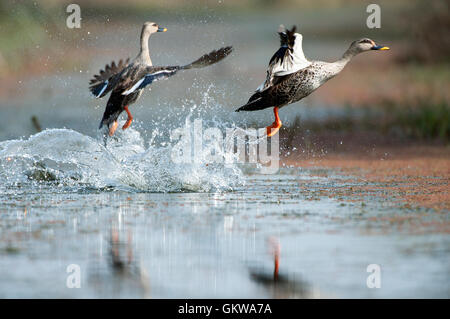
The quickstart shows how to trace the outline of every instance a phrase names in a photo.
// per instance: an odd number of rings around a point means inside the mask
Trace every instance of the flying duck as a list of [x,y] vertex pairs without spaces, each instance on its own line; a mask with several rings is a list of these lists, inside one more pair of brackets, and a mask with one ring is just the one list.
[[148,41],[151,34],[158,32],[164,32],[168,29],[159,26],[155,23],[151,22],[145,22],[142,28],[140,39],[140,52],[134,60],[120,60],[117,64],[113,61],[102,70],[90,80],[90,92],[97,98],[101,98],[112,91],[106,106],[99,128],[107,125],[109,129],[109,136],[113,135],[118,126],[117,119],[122,112],[126,111],[128,117],[126,122],[121,129],[125,130],[130,126],[133,118],[128,108],[128,106],[136,101],[140,96],[144,88],[155,81],[169,77],[181,70],[196,68],[201,68],[219,62],[232,52],[231,46],[221,48],[204,55],[192,63],[182,66],[153,66],[149,52]]
[[270,59],[265,82],[259,86],[255,92],[250,98],[246,104],[236,110],[236,112],[245,111],[256,111],[271,107],[274,107],[274,112],[275,120],[270,126],[266,127],[266,133],[268,137],[272,136],[278,132],[282,125],[278,114],[279,108],[298,101],[310,94],[326,82],[338,74],[353,57],[359,53],[371,50],[388,50],[388,47],[378,45],[371,39],[365,38],[352,42],[349,48],[344,54],[341,59],[335,62],[312,61],[308,61],[305,56],[302,49],[302,35],[297,32],[294,25],[290,31],[281,25],[278,32],[281,40],[281,46],[277,52]]

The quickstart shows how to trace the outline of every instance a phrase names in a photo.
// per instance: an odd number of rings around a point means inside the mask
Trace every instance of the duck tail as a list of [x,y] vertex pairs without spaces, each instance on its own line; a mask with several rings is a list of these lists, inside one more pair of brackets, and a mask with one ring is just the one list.
[[273,106],[264,99],[260,97],[252,101],[250,101],[246,104],[242,106],[235,110],[235,112],[246,111],[256,111],[268,108],[272,106]]
[[250,98],[246,104],[242,106],[235,110],[235,112],[246,111],[255,111],[264,109],[273,106],[265,91],[256,91]]
[[102,119],[100,123],[99,128],[100,130],[105,124],[108,128],[110,124],[116,121],[123,110],[122,106],[123,102],[124,96],[119,93],[112,93],[107,103]]
[[198,59],[191,63],[181,67],[181,69],[203,68],[204,67],[214,64],[222,60],[231,53],[233,49],[232,46],[227,46],[211,52],[202,56]]
[[235,110],[235,112],[248,111],[255,111],[264,109],[270,107],[260,103],[256,103],[260,101],[256,101],[244,105]]
[[123,111],[119,110],[115,110],[115,111],[108,114],[109,113],[105,112],[99,125],[99,129],[100,129],[104,126],[109,127],[111,123],[116,122],[120,114]]

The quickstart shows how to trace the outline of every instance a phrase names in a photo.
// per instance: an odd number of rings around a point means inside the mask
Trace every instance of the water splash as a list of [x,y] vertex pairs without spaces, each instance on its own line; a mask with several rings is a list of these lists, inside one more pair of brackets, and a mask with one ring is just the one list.
[[0,187],[4,191],[11,190],[15,192],[21,189],[29,189],[28,186],[57,188],[61,191],[85,191],[111,189],[152,192],[201,192],[230,191],[244,182],[242,171],[235,165],[216,164],[206,165],[200,161],[193,163],[174,163],[171,159],[172,145],[144,147],[144,141],[139,132],[130,128],[109,141],[106,148],[100,141],[70,129],[49,129],[34,135],[24,140],[12,140],[0,142]]

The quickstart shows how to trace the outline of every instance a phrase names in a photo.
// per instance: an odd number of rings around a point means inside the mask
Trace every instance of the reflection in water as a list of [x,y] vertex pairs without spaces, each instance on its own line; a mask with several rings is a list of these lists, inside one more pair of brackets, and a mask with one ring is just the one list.
[[282,273],[279,273],[280,257],[280,253],[281,247],[278,238],[272,236],[267,240],[268,244],[269,252],[273,257],[274,265],[273,272],[269,272],[265,269],[260,267],[250,269],[250,276],[254,281],[262,286],[271,294],[271,298],[310,298],[312,297],[309,285],[301,277]]
[[[111,285],[111,291],[108,292],[118,296],[127,295],[145,298],[150,298],[150,290],[149,277],[145,268],[141,264],[136,254],[133,250],[133,237],[131,228],[121,229],[121,224],[117,225],[111,221],[110,232],[107,242],[108,246],[108,253],[104,256],[106,260],[95,260],[91,275],[92,284],[101,290]],[[102,268],[103,263],[107,266]]]
[[[203,119],[204,127],[234,128],[265,125],[271,110],[245,114],[233,114],[233,105],[239,105],[244,95],[257,87],[264,76],[259,70],[266,62],[267,54],[255,54],[254,46],[247,43],[250,38],[261,52],[269,52],[278,44],[258,35],[269,34],[279,23],[279,16],[271,14],[264,19],[257,18],[238,23],[235,18],[192,29],[175,17],[172,42],[166,40],[164,54],[155,53],[160,63],[183,60],[187,52],[176,48],[195,37],[203,39],[205,28],[217,43],[232,41],[240,53],[198,76],[194,71],[174,77],[170,86],[159,85],[155,91],[143,97],[138,122],[109,141],[107,148],[96,138],[99,110],[94,107],[98,101],[87,97],[86,71],[98,64],[96,60],[79,72],[63,75],[59,72],[22,83],[20,96],[2,103],[0,122],[0,290],[0,297],[113,298],[149,297],[151,276],[151,296],[155,298],[217,298],[315,297],[315,288],[338,297],[373,297],[392,298],[449,297],[448,257],[442,251],[448,251],[449,239],[447,234],[410,235],[389,225],[391,216],[409,215],[421,216],[422,211],[400,210],[386,201],[371,197],[363,204],[328,199],[326,190],[368,186],[365,182],[313,177],[304,169],[281,169],[279,174],[263,175],[227,165],[175,164],[171,158],[170,132],[184,126],[187,120]],[[303,103],[283,111],[285,125],[299,114],[303,120],[348,117],[346,108],[307,107]],[[111,47],[118,35],[134,44],[134,28],[116,28],[110,32],[93,37],[89,43],[99,50]],[[381,289],[366,289],[366,266],[372,263],[381,264],[388,283]],[[79,264],[82,271],[82,289],[66,288],[66,266],[73,263]],[[336,56],[342,48],[332,43],[326,45],[309,39],[311,53],[327,52],[330,57]],[[428,224],[448,223],[448,214],[429,214],[424,221]],[[207,48],[189,45],[192,57]],[[45,114],[40,123],[29,119],[33,114]],[[43,128],[43,132],[20,140],[10,139],[33,134]],[[266,265],[268,244],[271,251],[270,264]],[[256,265],[248,272],[249,260]],[[276,237],[273,245],[267,238]],[[97,39],[111,39],[98,43]],[[45,129],[50,127],[71,129]]]
[[[198,193],[154,193],[102,190],[79,186],[79,192],[74,192],[62,185],[57,188],[53,182],[41,182],[38,192],[23,186],[9,187],[0,197],[0,297],[125,298],[208,298],[314,298],[323,296],[350,297],[407,297],[432,296],[444,296],[448,290],[448,261],[434,252],[444,250],[448,243],[448,238],[437,234],[430,236],[413,236],[395,231],[387,233],[367,235],[365,231],[367,218],[395,214],[398,210],[386,206],[380,207],[378,202],[367,201],[365,206],[347,204],[327,198],[311,199],[311,192],[320,191],[329,180],[325,178],[312,180],[301,170],[282,170],[278,175],[264,176],[256,174],[245,174],[246,184],[232,192]],[[367,265],[373,263],[382,264],[388,284],[376,290],[366,288]],[[80,264],[82,289],[68,289],[66,267],[71,264]],[[298,179],[308,180],[309,190],[305,194],[298,191]],[[333,183],[333,187],[351,187],[344,179]],[[438,220],[444,215],[436,214],[428,217]],[[415,281],[410,280],[411,272],[415,273]]]
[[278,239],[274,237],[270,237],[269,240],[269,244],[271,252],[274,257],[274,282],[277,282],[279,278],[279,268],[280,248],[280,244]]
[[[115,271],[119,274],[123,275],[129,272],[131,272],[131,268],[137,265],[133,261],[132,238],[130,229],[128,231],[127,242],[120,242],[119,237],[119,233],[116,227],[112,226],[111,229],[111,234],[109,243],[110,247],[111,265],[114,271]],[[121,251],[123,250],[123,246],[125,246],[126,254],[126,262],[121,255]]]

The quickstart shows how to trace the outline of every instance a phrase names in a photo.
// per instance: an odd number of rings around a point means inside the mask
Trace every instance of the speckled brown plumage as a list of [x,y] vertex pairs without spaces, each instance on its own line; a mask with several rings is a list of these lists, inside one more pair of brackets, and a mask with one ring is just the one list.
[[272,86],[263,91],[257,92],[251,96],[247,104],[238,109],[237,111],[254,111],[276,106],[281,107],[298,101],[312,93],[316,89],[325,81],[334,76],[332,72],[326,70],[325,63],[317,61],[313,61],[309,67],[288,75],[281,77],[275,79]]
[[337,75],[354,56],[359,53],[370,50],[386,50],[390,48],[377,46],[374,41],[366,38],[353,42],[340,60],[333,62],[311,61],[309,66],[287,75],[275,77],[270,85],[260,91],[257,90],[250,98],[246,104],[235,111],[254,111],[264,109],[270,107],[276,107],[280,108],[286,105],[296,102],[309,95],[330,79]]

